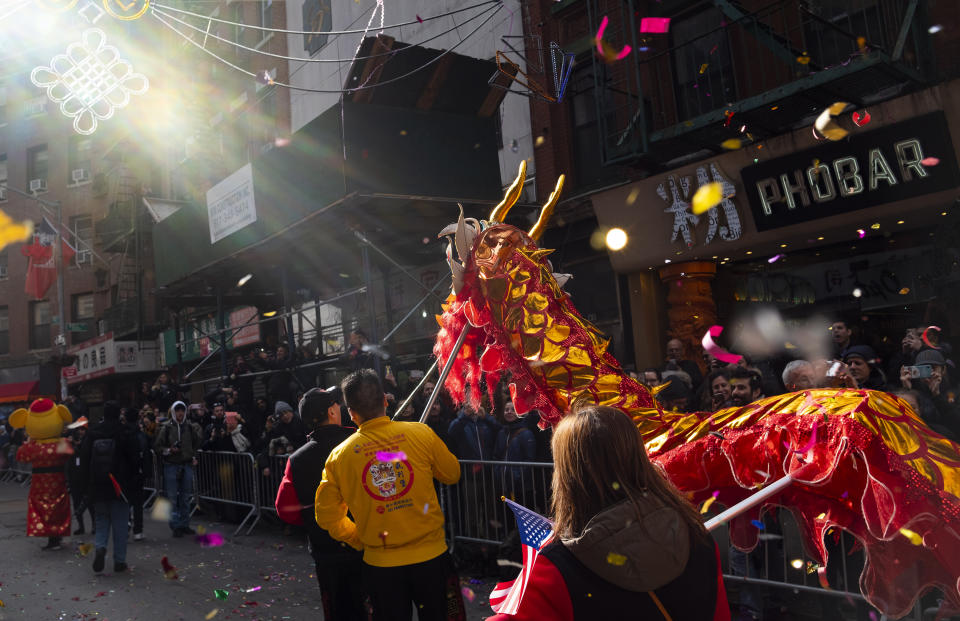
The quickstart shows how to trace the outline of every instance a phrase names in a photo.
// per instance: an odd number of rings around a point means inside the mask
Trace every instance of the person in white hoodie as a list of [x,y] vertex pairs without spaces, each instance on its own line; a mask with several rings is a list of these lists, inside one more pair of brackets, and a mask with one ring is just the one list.
[[194,475],[194,468],[197,463],[196,452],[202,445],[202,431],[196,423],[187,420],[185,403],[177,400],[170,408],[170,417],[157,434],[155,449],[162,455],[165,486],[165,495],[172,505],[169,524],[174,537],[181,537],[186,534],[196,534],[189,525]]

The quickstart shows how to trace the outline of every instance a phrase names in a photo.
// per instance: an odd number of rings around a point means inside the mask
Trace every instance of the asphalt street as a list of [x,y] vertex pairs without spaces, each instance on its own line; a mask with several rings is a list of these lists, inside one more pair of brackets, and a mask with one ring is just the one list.
[[[224,545],[204,548],[191,537],[173,538],[165,522],[152,521],[145,513],[144,542],[129,541],[127,556],[129,572],[113,574],[113,559],[108,553],[105,573],[96,576],[92,569],[92,534],[68,537],[61,551],[40,551],[46,540],[25,537],[27,487],[13,482],[0,482],[0,608],[0,621],[27,619],[42,621],[103,620],[202,620],[206,619],[323,620],[313,564],[302,538],[284,534],[278,525],[258,525],[251,535],[232,536],[233,526],[198,518],[191,525],[224,534]],[[492,583],[461,578],[470,621],[479,621],[491,614],[487,597]],[[177,571],[178,579],[166,579],[160,562],[165,555]],[[218,599],[214,590],[226,590],[226,599]]]

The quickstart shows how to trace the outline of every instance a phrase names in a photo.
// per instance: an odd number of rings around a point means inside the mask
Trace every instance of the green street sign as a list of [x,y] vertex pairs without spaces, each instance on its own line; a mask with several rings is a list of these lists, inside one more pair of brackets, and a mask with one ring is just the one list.
[[88,325],[81,323],[67,323],[67,330],[73,332],[83,332],[88,331]]

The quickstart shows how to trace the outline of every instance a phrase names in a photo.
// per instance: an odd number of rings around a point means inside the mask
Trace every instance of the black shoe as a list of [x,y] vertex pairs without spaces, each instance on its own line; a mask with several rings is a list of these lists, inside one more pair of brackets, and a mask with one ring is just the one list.
[[73,530],[73,535],[83,535],[85,534],[85,530],[83,526],[82,526],[74,531]]
[[47,545],[44,546],[40,549],[47,551],[53,551],[62,549],[60,543],[61,545],[61,537],[49,537]]
[[99,573],[103,571],[105,563],[106,548],[97,548],[95,558],[93,562],[93,569],[95,573]]
[[180,528],[180,530],[183,535],[195,535],[197,532],[193,529],[189,527],[184,527]]
[[182,529],[178,528],[174,529],[172,534],[174,538],[179,538],[183,537],[183,533]]
[[128,565],[124,562],[115,562],[114,567],[114,572],[116,573],[120,573],[128,570]]

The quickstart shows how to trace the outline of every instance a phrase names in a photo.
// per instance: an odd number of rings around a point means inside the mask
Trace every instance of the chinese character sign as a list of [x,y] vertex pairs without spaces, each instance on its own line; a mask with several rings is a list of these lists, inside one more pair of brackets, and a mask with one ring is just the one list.
[[740,238],[743,229],[733,199],[736,193],[734,184],[724,176],[714,162],[707,166],[699,166],[695,172],[697,187],[692,187],[690,176],[676,177],[672,175],[657,186],[657,193],[668,205],[663,211],[673,215],[671,242],[676,241],[681,238],[688,249],[698,244],[696,228],[701,218],[692,212],[690,200],[699,187],[711,182],[716,182],[722,185],[723,198],[719,204],[707,212],[707,229],[702,244],[710,244],[717,236],[724,241],[733,241]]

